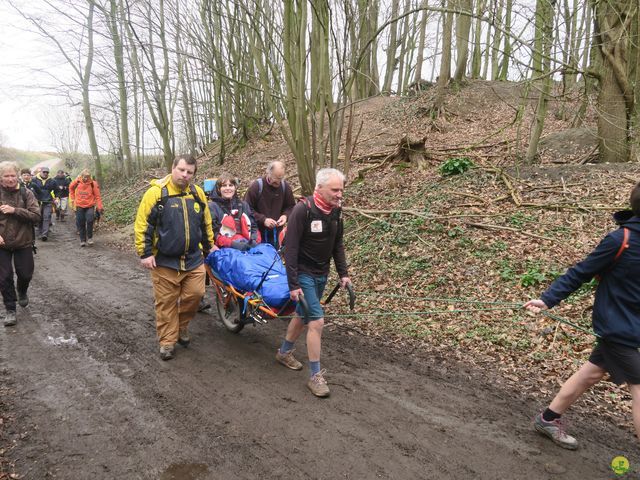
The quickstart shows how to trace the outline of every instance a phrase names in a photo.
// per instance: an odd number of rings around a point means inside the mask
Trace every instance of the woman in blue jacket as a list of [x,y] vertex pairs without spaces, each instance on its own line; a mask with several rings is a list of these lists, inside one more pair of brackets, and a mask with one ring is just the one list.
[[635,430],[640,439],[640,336],[640,183],[633,188],[630,198],[631,209],[615,213],[614,219],[620,228],[607,234],[593,252],[553,282],[538,300],[531,300],[523,306],[534,312],[554,307],[585,283],[597,275],[600,279],[595,295],[592,317],[593,328],[598,341],[587,362],[566,381],[547,409],[535,417],[534,426],[537,431],[549,437],[560,446],[570,449],[577,449],[577,440],[565,432],[560,416],[587,390],[601,380],[608,373],[615,384],[627,383],[632,397],[632,410]]

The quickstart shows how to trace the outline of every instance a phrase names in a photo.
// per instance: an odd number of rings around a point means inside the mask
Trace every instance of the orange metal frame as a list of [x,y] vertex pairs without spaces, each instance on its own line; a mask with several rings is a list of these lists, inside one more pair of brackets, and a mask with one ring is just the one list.
[[[224,290],[231,294],[235,297],[244,301],[247,295],[240,292],[231,285],[224,283],[215,276],[209,265],[205,264],[206,271],[210,279],[216,286],[216,294],[221,302],[224,302],[225,311],[232,297],[228,295],[226,299],[221,298],[220,290]],[[257,309],[273,318],[277,318],[277,313],[267,306],[264,303],[261,299],[249,298],[248,302],[251,307]]]

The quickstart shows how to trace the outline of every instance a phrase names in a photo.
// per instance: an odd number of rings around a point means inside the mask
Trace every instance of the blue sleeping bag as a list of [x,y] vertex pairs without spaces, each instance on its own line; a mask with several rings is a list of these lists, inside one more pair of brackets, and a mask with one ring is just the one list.
[[[224,248],[211,252],[205,260],[220,279],[242,292],[252,292],[257,291],[263,298],[267,305],[277,308],[282,307],[289,298],[289,287],[285,268],[280,257],[274,247],[269,244],[260,244],[245,252],[230,248]],[[266,277],[260,288],[256,290],[263,277],[267,271]]]

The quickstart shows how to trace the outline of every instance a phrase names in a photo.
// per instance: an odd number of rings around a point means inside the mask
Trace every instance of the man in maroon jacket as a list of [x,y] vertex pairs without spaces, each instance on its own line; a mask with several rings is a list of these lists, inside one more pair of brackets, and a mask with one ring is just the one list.
[[244,200],[248,203],[252,210],[260,231],[263,243],[269,243],[278,248],[278,236],[280,231],[285,224],[295,204],[293,193],[291,187],[285,180],[285,168],[283,162],[275,161],[269,164],[266,170],[266,175],[252,182],[247,191]]
[[341,203],[344,190],[344,175],[336,169],[325,168],[317,172],[314,194],[300,202],[293,208],[288,222],[285,255],[286,267],[291,299],[296,301],[303,297],[308,305],[307,319],[303,320],[303,313],[299,304],[296,311],[297,315],[290,321],[285,338],[275,357],[278,362],[293,370],[302,370],[302,364],[293,357],[293,345],[306,327],[308,332],[306,337],[310,372],[310,376],[307,385],[313,394],[319,397],[327,397],[330,392],[320,366],[321,338],[324,322],[324,313],[320,302],[327,280],[331,262],[333,258],[342,288],[351,283],[348,274],[343,242],[343,224],[341,216]]

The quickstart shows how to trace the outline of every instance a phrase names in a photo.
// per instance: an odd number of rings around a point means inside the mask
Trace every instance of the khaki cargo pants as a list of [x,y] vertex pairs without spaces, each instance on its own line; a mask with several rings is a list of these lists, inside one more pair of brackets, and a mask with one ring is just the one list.
[[156,315],[156,326],[160,346],[172,346],[178,341],[179,329],[186,328],[197,312],[199,303],[205,292],[205,280],[206,274],[204,264],[191,271],[179,271],[164,267],[157,267],[150,272],[153,283]]

